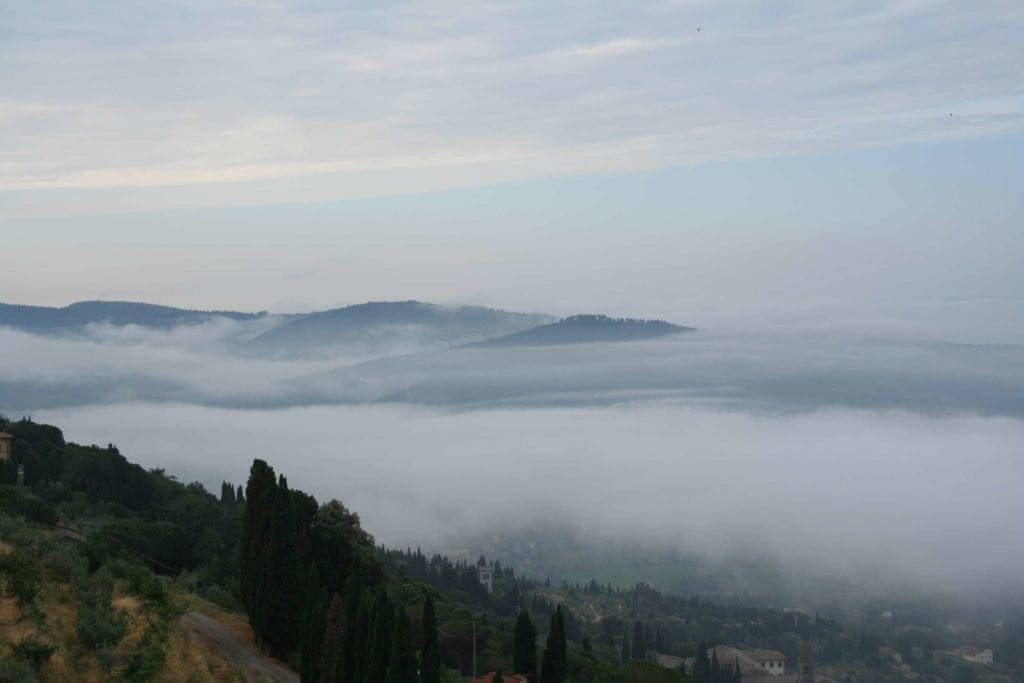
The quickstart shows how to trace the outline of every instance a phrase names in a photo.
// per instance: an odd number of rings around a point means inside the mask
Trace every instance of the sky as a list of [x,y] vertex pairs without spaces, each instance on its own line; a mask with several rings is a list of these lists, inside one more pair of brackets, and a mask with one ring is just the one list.
[[772,300],[793,310],[899,299],[933,302],[947,319],[1004,301],[1013,318],[1020,314],[1024,153],[1024,7],[1015,2],[769,3],[289,3],[272,1],[134,3],[0,2],[0,231],[7,259],[0,271],[0,301],[56,305],[92,298],[142,300],[189,307],[289,311],[384,299],[416,299],[564,313],[591,311],[658,317],[710,316]]

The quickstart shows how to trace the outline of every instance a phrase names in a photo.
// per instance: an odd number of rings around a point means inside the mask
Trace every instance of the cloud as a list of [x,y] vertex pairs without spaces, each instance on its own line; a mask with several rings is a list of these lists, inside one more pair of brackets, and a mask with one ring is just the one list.
[[718,556],[742,547],[776,557],[786,568],[821,571],[859,580],[872,573],[876,592],[911,580],[970,596],[1023,588],[1018,569],[1024,558],[1020,545],[1006,541],[1024,535],[1024,504],[1019,494],[1024,420],[957,416],[939,419],[897,411],[826,410],[785,416],[716,411],[661,404],[592,408],[451,412],[401,406],[326,407],[247,412],[169,404],[138,404],[38,412],[35,418],[62,425],[68,437],[81,442],[116,443],[129,458],[216,489],[221,480],[242,481],[254,456],[267,460],[295,485],[324,500],[336,496],[361,514],[367,528],[386,544],[451,547],[479,534],[569,523],[592,540],[621,538]]
[[[9,76],[0,106],[0,137],[6,142],[0,189],[181,186],[184,204],[203,201],[202,185],[321,177],[320,198],[375,195],[569,173],[630,170],[715,160],[810,152],[907,141],[968,137],[1024,131],[1024,90],[1014,67],[1024,56],[1017,37],[1024,26],[1024,12],[1014,3],[996,3],[983,10],[959,3],[896,3],[877,8],[841,3],[754,7],[614,3],[585,9],[543,3],[466,5],[403,3],[366,9],[332,6],[171,4],[157,9],[90,8],[87,14],[69,5],[57,14],[41,5],[11,6],[6,15],[4,69]],[[259,202],[259,194],[228,191],[232,201]],[[348,182],[345,175],[380,174],[368,181]]]

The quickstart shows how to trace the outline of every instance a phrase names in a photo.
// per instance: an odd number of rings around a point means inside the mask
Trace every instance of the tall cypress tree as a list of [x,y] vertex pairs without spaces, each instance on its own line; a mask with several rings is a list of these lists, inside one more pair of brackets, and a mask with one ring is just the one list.
[[[259,607],[263,581],[262,571],[263,565],[262,559],[267,549],[272,498],[276,490],[276,479],[273,469],[268,466],[266,462],[257,459],[253,462],[247,484],[247,497],[252,503],[246,507],[240,544],[240,592],[242,602],[249,614],[250,620],[254,627],[262,621]],[[259,641],[259,630],[256,637]]]
[[297,651],[300,643],[302,609],[304,605],[303,573],[298,517],[299,495],[295,495],[288,489],[286,480],[282,475],[279,479],[277,491],[273,498],[268,544],[264,558],[263,578],[265,583],[260,609],[263,617],[258,628],[262,630],[266,644],[271,653],[286,659]]
[[340,680],[346,683],[356,683],[360,680],[361,654],[367,649],[365,640],[366,630],[361,620],[365,618],[365,604],[363,584],[362,578],[357,574],[353,574],[347,579],[342,601],[345,609],[343,636],[343,643],[339,665],[340,674],[336,680]]
[[344,650],[344,641],[346,629],[346,611],[344,602],[340,594],[335,594],[332,599],[326,617],[323,639],[320,651],[319,680],[331,683],[335,681],[348,681],[342,669]]
[[567,644],[565,632],[565,625],[561,605],[558,605],[551,618],[550,628],[546,643],[542,661],[541,674],[541,683],[564,683],[567,671]]
[[536,630],[527,610],[521,610],[517,619],[514,632],[513,663],[513,673],[527,676],[533,682],[536,678],[537,663],[536,654]]
[[381,680],[385,683],[418,683],[417,665],[410,622],[404,608],[400,606],[392,635],[389,660],[385,678],[372,680]]
[[646,653],[646,646],[642,622],[638,619],[634,623],[632,650],[632,661],[642,661]]
[[300,660],[301,664],[300,677],[302,681],[312,683],[320,679],[320,665],[327,605],[326,599],[319,586],[319,578],[315,561],[311,566],[307,579],[305,607],[303,611],[301,625],[302,629],[301,640]]
[[620,660],[623,665],[628,665],[632,659],[632,653],[628,636],[627,637],[624,633],[620,653]]
[[363,675],[363,680],[367,683],[384,680],[391,657],[392,637],[395,626],[394,609],[386,591],[381,589],[375,602],[373,613],[370,640],[367,647],[369,653],[368,666]]
[[422,625],[422,637],[420,653],[420,678],[423,683],[439,683],[441,674],[441,661],[437,635],[437,621],[433,598],[428,594],[424,601]]
[[709,683],[711,666],[707,653],[707,646],[702,639],[698,644],[694,672],[694,678],[697,683]]

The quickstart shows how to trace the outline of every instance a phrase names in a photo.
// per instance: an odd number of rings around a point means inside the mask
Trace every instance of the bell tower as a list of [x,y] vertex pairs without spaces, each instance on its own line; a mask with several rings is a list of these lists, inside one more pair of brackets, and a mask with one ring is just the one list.
[[814,658],[813,651],[810,645],[805,641],[801,646],[799,658],[799,683],[815,683],[814,662]]

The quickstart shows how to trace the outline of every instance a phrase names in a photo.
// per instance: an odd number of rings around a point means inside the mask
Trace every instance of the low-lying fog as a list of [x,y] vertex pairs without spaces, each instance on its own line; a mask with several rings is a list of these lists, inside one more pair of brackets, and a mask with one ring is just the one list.
[[669,318],[702,331],[640,342],[523,348],[427,348],[417,343],[414,331],[393,329],[395,345],[322,359],[265,359],[238,352],[235,342],[253,332],[243,324],[223,321],[165,331],[95,326],[76,338],[47,338],[0,329],[0,411],[59,424],[75,442],[116,443],[130,459],[218,489],[221,479],[244,483],[252,458],[263,458],[321,500],[336,496],[357,512],[381,542],[437,549],[465,547],[466,539],[499,530],[566,525],[591,538],[629,538],[714,555],[744,548],[778,554],[788,565],[852,577],[872,576],[973,593],[1024,589],[1024,350],[1020,301],[983,300],[966,304],[877,304],[831,316],[809,306],[748,315],[730,314]]
[[217,491],[221,480],[243,481],[252,458],[264,458],[289,477],[290,484],[323,498],[338,497],[362,515],[366,527],[384,543],[443,548],[479,531],[570,522],[583,531],[619,535],[713,553],[740,545],[778,553],[784,561],[853,577],[875,569],[897,582],[910,578],[930,581],[936,587],[975,591],[1019,589],[1024,558],[1023,421],[963,415],[938,418],[903,412],[839,410],[780,415],[721,412],[662,403],[621,406],[449,412],[405,406],[345,406],[257,410],[207,408],[176,404],[141,404],[44,411],[36,418],[62,425],[71,440],[104,444],[113,439],[127,456],[148,466],[163,466],[184,480],[197,479]]

